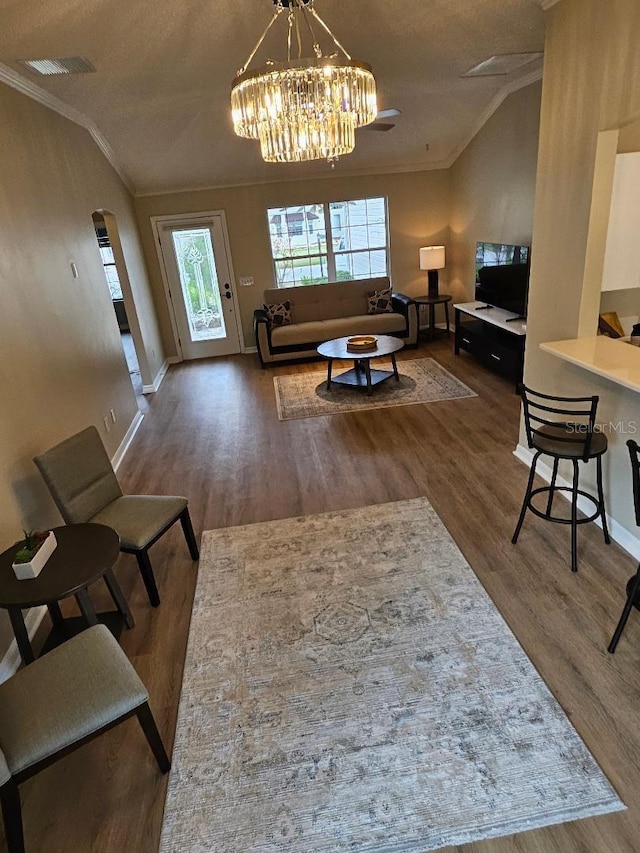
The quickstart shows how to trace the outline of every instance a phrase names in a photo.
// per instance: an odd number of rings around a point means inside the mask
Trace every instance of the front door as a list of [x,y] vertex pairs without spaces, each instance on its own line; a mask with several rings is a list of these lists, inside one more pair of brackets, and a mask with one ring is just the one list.
[[239,320],[231,274],[223,214],[217,213],[183,219],[157,221],[156,225],[180,350],[184,359],[194,359],[236,353],[241,350]]

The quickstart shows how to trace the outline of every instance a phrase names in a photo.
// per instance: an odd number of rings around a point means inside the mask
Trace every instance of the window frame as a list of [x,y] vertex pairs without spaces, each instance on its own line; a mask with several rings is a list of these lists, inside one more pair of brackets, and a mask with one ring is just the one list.
[[[111,261],[105,261],[103,256],[102,249],[110,249],[113,257],[113,251],[106,228],[102,226],[97,226],[94,222],[94,227],[105,277],[112,301],[123,301],[122,285],[120,281],[119,274],[115,260]],[[111,290],[111,283],[107,272],[108,268],[113,268],[120,293],[120,296],[114,296]]]
[[[336,258],[342,256],[351,256],[378,251],[384,251],[386,273],[372,278],[391,278],[390,267],[390,244],[389,211],[388,197],[384,195],[376,195],[359,198],[347,198],[321,202],[311,202],[298,205],[288,205],[280,208],[272,207],[267,208],[267,217],[268,235],[276,288],[310,286],[302,283],[278,282],[278,262],[285,262],[294,260],[311,262],[318,259],[321,265],[325,262],[327,269],[327,278],[330,283],[338,280]],[[279,257],[274,256],[271,227],[271,217],[274,211],[286,209],[293,206],[322,208],[324,220],[325,252],[305,255],[295,255],[291,254]],[[355,249],[335,250],[334,243],[333,227],[331,221],[331,205],[347,205],[351,202],[364,202],[382,200],[384,207],[384,245]],[[345,281],[357,281],[362,279],[353,278]],[[286,225],[286,213],[283,217]],[[287,236],[291,236],[291,232],[287,231]],[[341,229],[347,226],[340,224]]]

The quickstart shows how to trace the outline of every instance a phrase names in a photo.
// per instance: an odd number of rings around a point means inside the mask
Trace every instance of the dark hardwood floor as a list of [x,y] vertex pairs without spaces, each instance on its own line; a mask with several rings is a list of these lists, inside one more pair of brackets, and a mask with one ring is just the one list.
[[[615,656],[608,656],[606,647],[622,607],[624,582],[635,570],[634,561],[615,545],[605,547],[600,529],[590,524],[579,530],[579,574],[570,573],[568,529],[528,517],[517,547],[509,544],[525,486],[526,469],[512,454],[518,438],[519,401],[511,385],[465,356],[453,357],[450,342],[439,341],[402,353],[399,360],[432,355],[480,394],[477,398],[283,422],[277,420],[273,388],[273,375],[323,369],[319,362],[261,370],[255,354],[172,366],[158,393],[149,400],[149,410],[119,473],[125,491],[189,495],[195,531],[427,495],[533,662],[629,808],[624,812],[457,848],[460,853],[567,853],[631,853],[640,849],[640,678],[640,614],[634,611]],[[45,771],[22,787],[27,853],[155,853],[158,848],[167,778],[160,776],[136,721],[129,721]],[[149,689],[151,705],[168,748],[172,747],[197,566],[191,563],[178,525],[150,550],[163,600],[159,609],[150,608],[133,557],[121,555],[115,571],[130,601],[137,626],[121,636],[122,645]],[[105,592],[98,586],[91,591],[97,606],[109,607]]]

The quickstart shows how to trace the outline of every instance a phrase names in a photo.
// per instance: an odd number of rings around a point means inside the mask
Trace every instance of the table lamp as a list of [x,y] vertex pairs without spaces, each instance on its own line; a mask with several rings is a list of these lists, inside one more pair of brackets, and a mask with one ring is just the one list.
[[428,270],[428,296],[432,298],[438,297],[438,270],[445,267],[445,246],[430,246],[420,248],[420,270]]

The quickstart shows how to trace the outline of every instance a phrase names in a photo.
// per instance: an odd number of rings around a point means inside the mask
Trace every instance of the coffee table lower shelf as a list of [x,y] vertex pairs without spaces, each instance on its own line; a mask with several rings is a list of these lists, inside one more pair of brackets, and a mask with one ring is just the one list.
[[[366,352],[358,353],[349,349],[349,338],[345,337],[328,341],[320,345],[317,350],[320,355],[328,360],[326,389],[330,391],[333,384],[365,389],[367,394],[371,394],[373,388],[393,376],[399,381],[399,376],[395,357],[395,353],[404,347],[403,341],[392,336],[378,335],[376,347]],[[333,363],[336,360],[351,360],[354,364],[353,368],[335,376],[332,375]],[[371,369],[371,361],[384,357],[391,358],[392,371],[375,369]]]
[[370,369],[370,383],[367,382],[367,378],[366,369],[356,366],[343,373],[331,377],[330,384],[339,384],[367,389],[377,385],[394,376],[394,372],[390,371],[375,369]]

